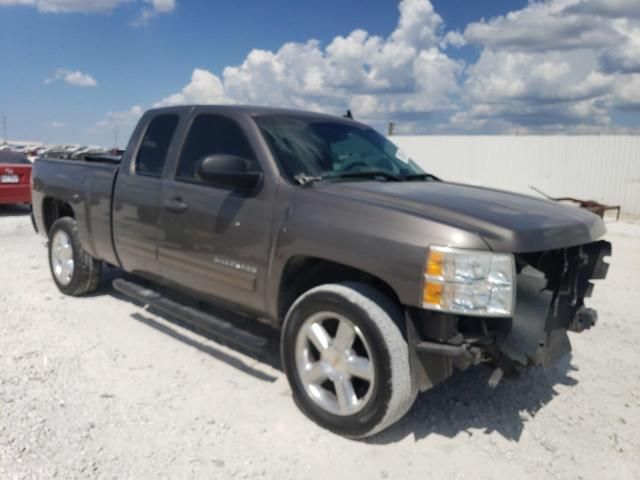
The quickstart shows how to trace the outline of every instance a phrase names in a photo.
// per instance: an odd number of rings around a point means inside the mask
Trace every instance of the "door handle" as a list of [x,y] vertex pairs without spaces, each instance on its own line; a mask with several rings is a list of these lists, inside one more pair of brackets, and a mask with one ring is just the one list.
[[188,206],[181,198],[177,197],[167,201],[163,201],[163,208],[168,211],[173,213],[177,213],[177,214],[185,212],[188,208]]

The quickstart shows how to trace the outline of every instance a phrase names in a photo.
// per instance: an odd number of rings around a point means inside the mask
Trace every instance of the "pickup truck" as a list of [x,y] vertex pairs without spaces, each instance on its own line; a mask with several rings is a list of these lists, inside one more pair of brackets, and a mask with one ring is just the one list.
[[33,174],[33,211],[37,230],[48,239],[49,263],[54,283],[65,295],[85,295],[98,289],[104,263],[133,274],[113,282],[114,289],[188,322],[208,326],[224,337],[260,349],[259,337],[220,316],[186,305],[161,290],[268,322],[281,329],[281,361],[297,405],[311,420],[338,434],[358,439],[375,434],[404,416],[418,394],[459,371],[480,363],[493,367],[488,383],[495,387],[502,377],[535,365],[549,366],[570,350],[568,331],[581,332],[595,324],[597,313],[584,305],[596,279],[605,278],[612,245],[602,240],[606,228],[601,218],[584,210],[518,194],[443,181],[424,171],[388,139],[353,119],[291,110],[242,106],[183,106],[150,110],[141,117],[123,156],[75,161],[44,159],[36,161]]

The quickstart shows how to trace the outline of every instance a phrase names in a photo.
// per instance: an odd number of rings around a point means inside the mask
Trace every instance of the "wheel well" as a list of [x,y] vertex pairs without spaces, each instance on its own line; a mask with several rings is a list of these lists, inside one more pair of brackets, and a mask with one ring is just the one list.
[[67,202],[49,197],[48,197],[43,200],[43,220],[45,232],[48,232],[55,221],[63,217],[67,217],[76,218],[72,207]]
[[284,319],[287,312],[296,299],[305,292],[317,286],[330,283],[340,283],[350,281],[369,285],[385,295],[396,304],[400,305],[399,299],[392,287],[381,279],[364,271],[338,263],[318,258],[298,256],[290,259],[284,269],[280,284],[278,303],[278,315],[280,320]]

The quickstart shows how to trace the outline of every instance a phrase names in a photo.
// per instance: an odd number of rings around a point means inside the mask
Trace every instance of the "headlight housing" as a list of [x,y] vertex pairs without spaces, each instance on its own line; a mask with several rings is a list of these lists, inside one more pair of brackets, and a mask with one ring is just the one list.
[[451,248],[447,247],[431,246],[428,252],[424,275],[423,308],[466,315],[485,316],[512,316],[515,304],[515,263],[513,254],[507,254]]

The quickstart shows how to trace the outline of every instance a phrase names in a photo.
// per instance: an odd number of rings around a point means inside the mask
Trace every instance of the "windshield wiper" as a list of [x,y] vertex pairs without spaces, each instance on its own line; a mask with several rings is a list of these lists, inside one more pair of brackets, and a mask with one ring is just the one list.
[[380,170],[369,170],[371,171],[348,172],[333,173],[317,176],[312,176],[302,173],[295,175],[295,180],[302,186],[307,186],[319,181],[323,181],[339,179],[358,178],[382,178],[391,181],[401,181],[403,178],[388,172]]
[[408,181],[417,180],[438,181],[442,180],[434,175],[427,173],[420,173],[418,174],[412,174],[406,175],[402,177],[402,180]]
[[320,181],[326,178],[323,176],[311,176],[304,173],[299,173],[294,176],[294,179],[302,186],[307,186],[311,185],[317,181]]
[[394,174],[381,170],[369,170],[366,171],[342,172],[330,175],[331,178],[384,178],[385,180],[398,181],[402,180],[402,178]]

